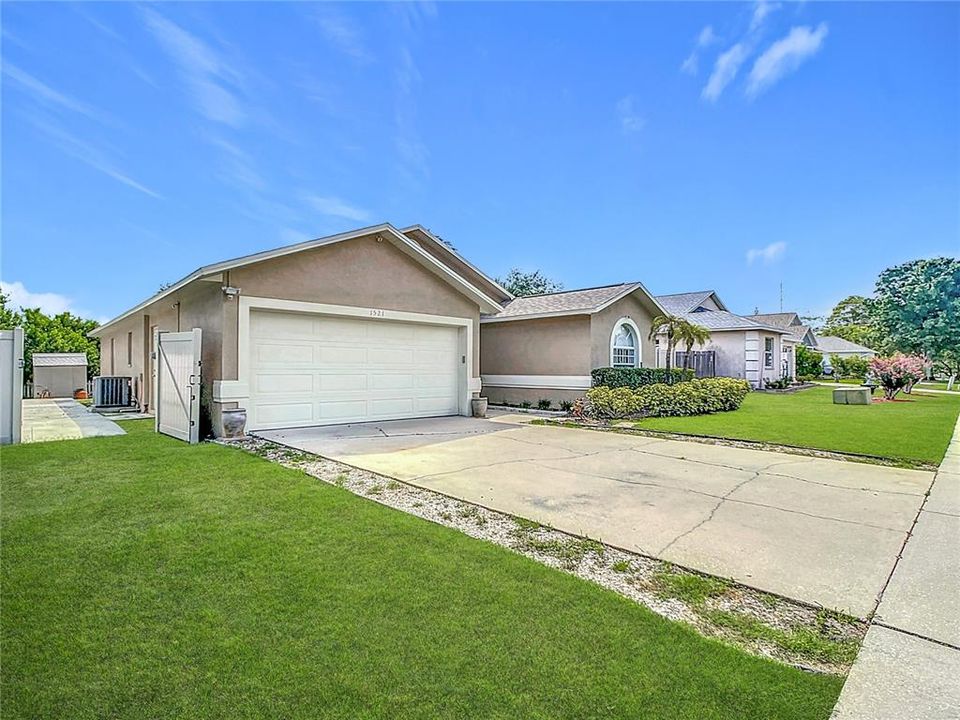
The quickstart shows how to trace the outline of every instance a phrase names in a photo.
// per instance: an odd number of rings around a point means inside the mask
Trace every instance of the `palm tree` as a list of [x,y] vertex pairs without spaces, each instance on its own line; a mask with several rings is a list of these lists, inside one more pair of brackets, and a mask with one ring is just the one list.
[[711,339],[711,333],[704,327],[686,320],[682,320],[675,331],[675,340],[684,344],[685,348],[684,365],[685,370],[689,369],[692,350],[694,344],[702,346]]
[[666,380],[667,384],[672,384],[672,377],[671,372],[673,348],[678,335],[678,330],[686,321],[678,317],[668,314],[666,315],[660,315],[653,318],[650,332],[648,336],[648,340],[656,340],[658,335],[665,335],[667,344],[666,365]]

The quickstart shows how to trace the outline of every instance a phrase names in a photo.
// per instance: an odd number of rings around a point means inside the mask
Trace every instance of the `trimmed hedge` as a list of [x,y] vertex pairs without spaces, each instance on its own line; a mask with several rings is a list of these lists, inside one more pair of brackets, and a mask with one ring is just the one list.
[[591,407],[591,413],[599,418],[614,419],[629,417],[647,417],[696,415],[736,410],[750,391],[750,385],[746,380],[720,377],[696,379],[672,385],[662,383],[647,385],[634,389],[625,387],[613,388],[604,386],[594,387],[587,391],[587,398]]
[[[592,370],[592,387],[604,386],[610,388],[618,388],[623,387],[634,388],[661,383],[667,383],[668,376],[665,368],[623,368],[605,367]],[[679,368],[671,368],[671,375],[673,383],[677,383],[692,380],[695,374],[693,370],[686,370]]]

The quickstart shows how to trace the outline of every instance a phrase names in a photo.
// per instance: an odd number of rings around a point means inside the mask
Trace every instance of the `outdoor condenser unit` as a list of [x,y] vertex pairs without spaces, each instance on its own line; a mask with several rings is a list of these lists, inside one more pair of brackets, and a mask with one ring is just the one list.
[[132,378],[117,376],[99,376],[94,378],[94,407],[100,408],[113,407],[129,407],[131,402],[131,390]]

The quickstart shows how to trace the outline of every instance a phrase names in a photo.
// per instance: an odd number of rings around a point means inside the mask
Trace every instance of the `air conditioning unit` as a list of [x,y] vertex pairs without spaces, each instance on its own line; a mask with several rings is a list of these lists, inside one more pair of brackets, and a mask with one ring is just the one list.
[[132,396],[131,387],[132,377],[110,376],[99,376],[94,378],[94,408],[108,408],[127,407],[131,406]]

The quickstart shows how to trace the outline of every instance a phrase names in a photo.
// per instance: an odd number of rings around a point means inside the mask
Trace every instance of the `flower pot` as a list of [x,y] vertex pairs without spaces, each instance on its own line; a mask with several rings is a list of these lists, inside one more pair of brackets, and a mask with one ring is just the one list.
[[471,399],[472,416],[475,417],[482,418],[486,417],[488,404],[488,400],[485,396]]
[[79,400],[84,400],[88,398],[88,394],[86,390],[82,389],[77,389],[74,393],[74,399]]
[[237,409],[225,410],[221,412],[222,417],[223,437],[229,439],[242,438],[244,435],[244,431],[246,420],[246,410],[242,408]]

